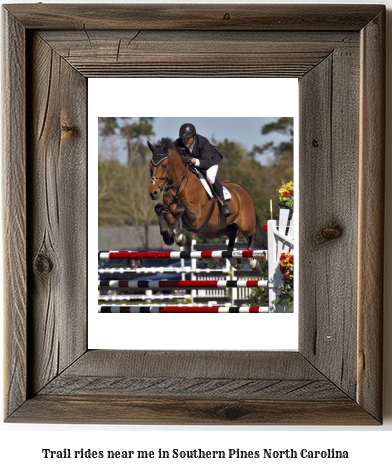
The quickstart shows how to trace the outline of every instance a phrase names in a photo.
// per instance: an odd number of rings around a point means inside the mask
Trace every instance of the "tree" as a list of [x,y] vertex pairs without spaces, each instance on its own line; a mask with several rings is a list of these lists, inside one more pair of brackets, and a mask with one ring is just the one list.
[[241,166],[242,161],[247,158],[248,152],[243,146],[235,142],[226,139],[223,141],[218,143],[217,148],[222,154],[224,158],[219,165],[219,178],[222,180],[231,180],[235,181],[235,177],[238,170]]
[[156,216],[153,203],[147,191],[149,180],[149,169],[147,165],[143,163],[135,163],[131,168],[122,164],[116,160],[108,160],[99,162],[98,179],[98,204],[99,226],[112,226],[133,225],[139,234],[145,248],[149,248],[149,226],[156,221]]
[[130,117],[99,117],[99,134],[104,137],[116,135],[125,141],[125,146],[127,153],[127,165],[130,166],[136,161],[146,161],[147,152],[148,148],[144,144],[145,141],[149,139],[154,135],[153,124],[154,118],[150,117],[139,117],[136,122]]
[[293,160],[293,148],[294,126],[294,122],[292,117],[280,117],[277,121],[268,123],[261,128],[261,134],[266,135],[273,132],[277,132],[285,136],[286,139],[277,143],[271,141],[261,146],[255,146],[252,151],[251,156],[255,156],[256,153],[272,153],[273,159],[269,164],[268,169],[263,171],[268,180],[263,180],[263,185],[270,195],[270,199],[274,199],[277,195],[277,191],[280,187],[282,182],[287,182],[293,180],[294,171]]
[[275,122],[271,122],[263,126],[261,132],[263,134],[267,134],[271,132],[278,132],[287,135],[291,137],[291,143],[292,139],[294,133],[293,126],[294,125],[292,117],[281,117]]
[[275,184],[271,183],[270,174],[270,169],[262,165],[256,160],[251,155],[242,145],[225,139],[224,141],[218,143],[218,148],[225,158],[220,162],[218,176],[222,181],[227,180],[232,181],[244,187],[252,197],[257,213],[261,222],[266,222],[269,215],[269,201],[271,198],[271,193],[275,193]]
[[261,154],[271,150],[274,153],[275,157],[279,157],[282,153],[287,152],[293,154],[293,145],[294,125],[292,117],[281,117],[275,122],[271,122],[265,125],[261,129],[261,134],[266,135],[273,132],[277,132],[285,135],[289,137],[288,140],[279,142],[276,146],[275,143],[271,141],[261,146],[254,146],[252,152],[253,156],[257,153]]

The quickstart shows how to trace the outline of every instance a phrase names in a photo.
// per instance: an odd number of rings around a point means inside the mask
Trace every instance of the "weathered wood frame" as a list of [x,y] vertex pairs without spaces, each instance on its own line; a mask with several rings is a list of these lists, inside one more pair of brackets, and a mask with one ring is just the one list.
[[[6,365],[5,372],[5,420],[13,422],[240,424],[374,424],[382,423],[382,333],[383,214],[385,6],[373,5],[19,5],[4,5],[4,116],[3,173],[4,184]],[[299,78],[300,94],[300,333],[299,352],[153,352],[88,350],[86,314],[87,180],[87,78],[96,76],[161,77],[241,77],[292,76]]]

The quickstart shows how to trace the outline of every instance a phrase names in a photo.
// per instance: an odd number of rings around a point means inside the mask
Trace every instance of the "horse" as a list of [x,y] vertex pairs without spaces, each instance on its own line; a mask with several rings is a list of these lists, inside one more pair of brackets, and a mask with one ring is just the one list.
[[[267,250],[267,233],[260,225],[253,201],[246,189],[238,184],[226,181],[222,183],[231,194],[230,205],[235,212],[227,218],[223,215],[215,198],[211,198],[206,192],[194,167],[184,164],[173,143],[170,139],[162,139],[154,145],[147,141],[148,146],[152,153],[150,164],[150,182],[148,191],[152,200],[157,200],[163,192],[163,204],[157,204],[155,207],[161,234],[166,245],[171,245],[175,242],[180,246],[185,246],[186,238],[182,232],[183,228],[191,232],[197,232],[209,238],[227,236],[229,240],[227,250],[233,250],[238,231],[248,238],[248,249]],[[258,270],[260,265],[257,259],[252,258],[248,260],[252,269]],[[240,259],[230,259],[231,265],[238,269],[242,267]]]

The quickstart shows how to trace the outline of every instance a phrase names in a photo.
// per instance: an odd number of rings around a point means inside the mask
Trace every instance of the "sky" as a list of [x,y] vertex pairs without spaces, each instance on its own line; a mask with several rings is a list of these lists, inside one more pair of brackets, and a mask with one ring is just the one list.
[[195,117],[171,117],[163,118],[159,117],[154,120],[155,140],[164,137],[177,138],[180,126],[184,123],[190,122],[195,125],[197,133],[204,136],[209,139],[213,138],[216,142],[222,141],[226,138],[244,145],[248,150],[252,149],[254,145],[260,145],[270,141],[281,141],[288,138],[283,135],[278,133],[272,133],[265,135],[261,135],[261,130],[262,126],[268,123],[276,121],[279,117]]
[[[264,135],[261,134],[261,129],[265,124],[277,121],[279,117],[154,117],[154,130],[155,134],[150,141],[154,143],[163,137],[168,137],[174,139],[178,138],[179,129],[182,124],[189,122],[195,125],[197,133],[204,136],[210,140],[215,144],[226,139],[236,142],[244,146],[247,150],[251,151],[254,145],[262,145],[273,140],[276,144],[287,139],[287,136],[275,132]],[[256,159],[263,164],[267,164],[271,157],[267,152],[262,155],[256,155]],[[123,152],[125,156],[117,157],[126,161],[126,151],[124,146]],[[138,117],[132,118],[137,121]]]

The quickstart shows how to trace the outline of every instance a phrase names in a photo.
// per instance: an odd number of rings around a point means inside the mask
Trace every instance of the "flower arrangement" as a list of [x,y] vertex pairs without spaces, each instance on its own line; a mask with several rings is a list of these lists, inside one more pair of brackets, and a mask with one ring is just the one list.
[[294,208],[294,186],[293,181],[290,181],[287,183],[282,182],[282,186],[280,187],[278,191],[279,195],[279,208],[284,209],[288,209],[292,212],[290,212],[290,217],[292,213]]
[[279,261],[278,265],[279,269],[283,276],[283,280],[280,287],[278,297],[272,303],[276,305],[283,305],[288,306],[289,312],[293,312],[294,306],[294,255],[289,252],[282,252]]
[[279,262],[279,268],[284,277],[285,280],[291,280],[293,279],[294,257],[290,252],[282,252]]

